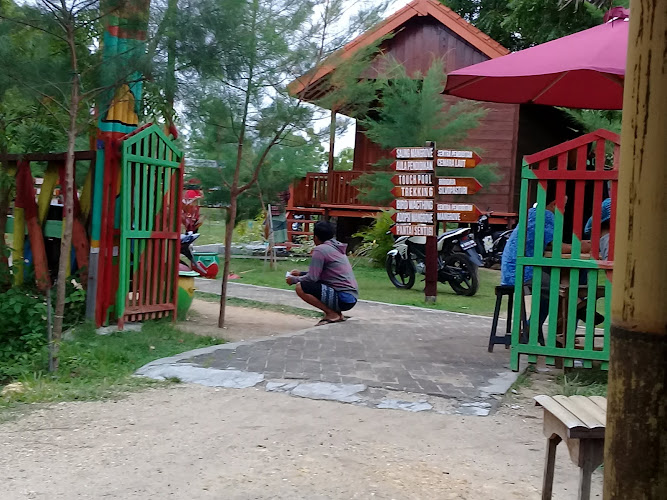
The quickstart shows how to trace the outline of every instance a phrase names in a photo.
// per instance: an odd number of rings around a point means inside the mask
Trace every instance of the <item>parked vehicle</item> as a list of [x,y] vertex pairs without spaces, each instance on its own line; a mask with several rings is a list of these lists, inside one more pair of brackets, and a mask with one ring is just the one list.
[[[193,253],[193,243],[201,234],[189,231],[188,233],[179,235],[181,244],[180,249],[180,253],[181,257],[179,262],[181,270],[190,270],[195,271],[202,276],[207,277],[207,270],[201,263],[194,260]],[[184,260],[183,257],[188,258],[189,263]]]
[[[470,228],[461,228],[446,232],[438,237],[438,281],[442,283],[448,283],[458,295],[471,296],[475,294],[479,288],[478,267],[482,262],[477,254],[475,241],[469,236]],[[393,249],[388,252],[386,260],[386,270],[392,284],[398,288],[409,289],[414,285],[417,273],[425,274],[426,237],[416,236],[400,236],[395,239]]]
[[473,224],[472,231],[477,250],[484,266],[488,268],[501,263],[502,254],[506,244],[513,230],[494,231],[489,222],[489,217],[493,212],[481,215],[478,220],[477,224]]

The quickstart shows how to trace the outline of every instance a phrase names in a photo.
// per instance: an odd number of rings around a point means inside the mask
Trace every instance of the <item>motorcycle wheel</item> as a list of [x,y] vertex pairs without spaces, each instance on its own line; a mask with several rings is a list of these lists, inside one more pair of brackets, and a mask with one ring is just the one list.
[[460,253],[453,253],[444,258],[444,264],[448,269],[448,273],[451,277],[449,279],[449,283],[456,294],[464,296],[471,296],[475,295],[479,287],[479,280],[477,267],[467,255]]
[[391,283],[396,287],[400,289],[411,289],[415,282],[415,272],[414,267],[410,261],[406,261],[398,256],[388,255],[386,261],[386,270]]

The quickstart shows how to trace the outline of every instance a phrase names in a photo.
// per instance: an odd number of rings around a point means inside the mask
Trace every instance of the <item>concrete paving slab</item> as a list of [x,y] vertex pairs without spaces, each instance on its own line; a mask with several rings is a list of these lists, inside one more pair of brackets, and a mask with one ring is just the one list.
[[[205,380],[210,375],[214,383],[225,383],[224,372],[252,374],[246,384],[263,385],[267,390],[316,399],[325,399],[380,408],[486,415],[495,409],[501,396],[507,391],[519,374],[509,370],[509,352],[502,348],[488,354],[487,347],[491,318],[365,301],[361,301],[354,309],[354,317],[345,322],[310,328],[293,334],[208,348],[151,363],[152,369],[141,369],[139,374],[150,376],[180,373],[181,380]],[[291,291],[231,283],[230,295],[259,301],[304,307],[303,303]],[[199,289],[205,288],[201,282],[217,286],[214,280],[202,280],[197,283]],[[244,379],[226,376],[242,385]],[[406,398],[405,394],[417,395],[418,399]],[[192,371],[195,367],[206,371]]]

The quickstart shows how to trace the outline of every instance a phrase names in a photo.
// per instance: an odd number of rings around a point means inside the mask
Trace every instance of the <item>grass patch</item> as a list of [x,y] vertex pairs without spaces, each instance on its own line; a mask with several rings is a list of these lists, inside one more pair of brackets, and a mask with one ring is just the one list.
[[[354,270],[359,286],[360,298],[370,300],[402,305],[416,306],[479,315],[492,316],[495,303],[495,287],[500,281],[500,272],[486,269],[479,269],[480,289],[474,297],[464,297],[455,294],[449,285],[438,284],[438,296],[436,304],[428,305],[424,303],[424,283],[419,275],[415,286],[410,290],[397,289],[390,282],[384,268],[374,267],[365,261],[357,260],[354,264]],[[242,276],[240,282],[250,284],[285,289],[293,289],[285,281],[285,272],[296,268],[306,270],[310,259],[303,258],[277,262],[276,270],[272,270],[262,261],[250,259],[232,259],[231,271]]]
[[196,240],[195,245],[202,245],[220,243],[224,243],[225,237],[225,222],[226,210],[222,208],[214,208],[202,207],[200,210],[201,215],[205,218],[198,231],[200,233],[200,237]]
[[527,389],[531,387],[533,382],[531,377],[536,371],[535,366],[529,365],[524,372],[520,374],[510,388],[510,392],[513,390],[519,391],[522,389]]
[[557,385],[554,389],[553,394],[559,394],[567,396],[579,395],[586,396],[607,396],[607,390],[608,372],[597,369],[572,369],[557,377],[556,381]]
[[[83,325],[77,328],[73,340],[63,341],[61,347],[59,369],[54,375],[41,370],[26,374],[13,381],[22,384],[22,392],[13,392],[0,398],[0,411],[15,408],[17,404],[102,399],[118,397],[126,392],[165,383],[139,377],[132,377],[135,371],[148,362],[194,349],[222,343],[221,339],[206,337],[180,331],[168,321],[145,322],[141,332],[121,332],[103,336],[97,335],[91,325]],[[44,366],[42,359],[39,366]]]
[[[227,297],[227,305],[242,307],[260,309],[309,318],[321,318],[323,313],[311,310],[297,307],[266,303],[248,299]],[[219,303],[220,299],[220,295],[196,291],[195,298],[211,302]]]

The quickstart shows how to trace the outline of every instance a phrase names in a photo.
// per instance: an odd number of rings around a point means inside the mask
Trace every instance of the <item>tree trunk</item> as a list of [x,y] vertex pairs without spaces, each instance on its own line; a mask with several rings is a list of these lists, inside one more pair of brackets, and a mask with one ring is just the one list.
[[607,423],[605,445],[604,499],[609,500],[627,500],[632,499],[655,500],[667,498],[667,343],[667,261],[664,256],[667,240],[664,224],[667,202],[664,192],[667,181],[667,170],[664,163],[667,156],[667,144],[664,135],[667,124],[667,78],[665,55],[667,51],[667,3],[663,0],[632,1],[628,54],[624,96],[624,108],[618,190],[614,263]]
[[67,155],[65,165],[65,194],[63,216],[65,225],[62,236],[60,248],[60,253],[56,286],[56,299],[52,338],[50,346],[49,367],[50,371],[54,372],[58,370],[59,358],[59,348],[62,336],[66,291],[67,274],[71,252],[72,235],[74,211],[74,162],[75,144],[77,132],[77,119],[79,104],[79,77],[73,26],[67,26],[67,37],[71,58],[72,75],[70,101]]
[[[248,68],[247,84],[244,103],[243,113],[239,135],[239,140],[237,148],[237,155],[232,184],[230,190],[230,201],[229,220],[225,230],[225,250],[221,291],[218,327],[223,329],[225,321],[226,304],[229,270],[231,259],[231,251],[233,231],[237,212],[237,201],[240,193],[239,186],[240,171],[243,158],[243,152],[250,102],[254,83],[253,80],[254,75],[255,47],[253,47]],[[253,9],[252,34],[254,31],[259,7],[258,0],[253,0]]]

